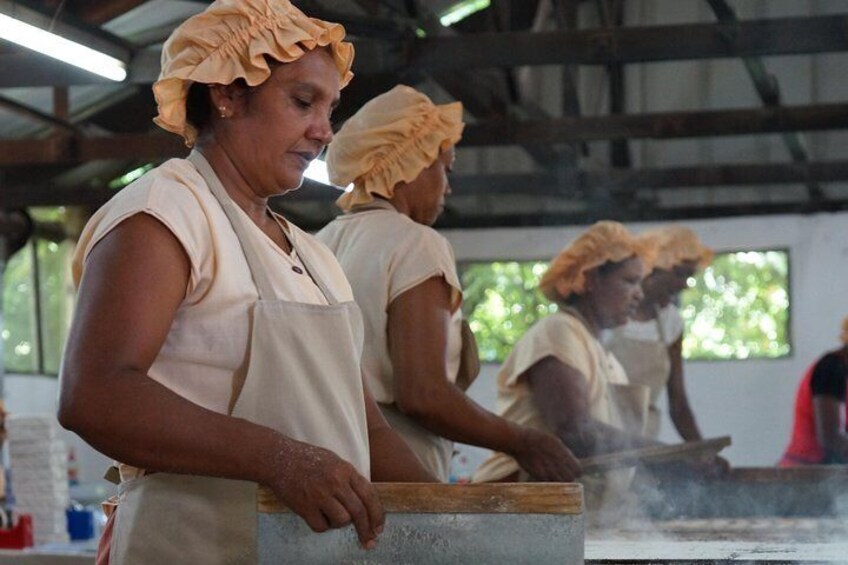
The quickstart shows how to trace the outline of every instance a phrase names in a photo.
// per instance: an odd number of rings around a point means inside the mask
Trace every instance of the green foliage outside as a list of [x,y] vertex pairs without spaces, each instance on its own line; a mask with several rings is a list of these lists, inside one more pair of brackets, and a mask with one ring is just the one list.
[[503,362],[513,346],[536,321],[557,309],[556,305],[550,303],[537,290],[539,280],[547,269],[547,262],[495,262],[469,264],[462,271],[462,281],[464,293],[463,311],[477,339],[481,362]]
[[[8,261],[3,277],[3,359],[6,372],[57,374],[73,308],[73,291],[68,264],[74,247],[71,242],[56,242],[35,238]],[[37,222],[60,222],[64,220],[64,209],[60,208],[31,210],[31,214]],[[36,295],[33,262],[33,245],[36,245],[39,268],[39,293]],[[37,295],[40,299],[41,313],[40,327],[42,340],[39,345],[39,328],[35,305]]]
[[[789,355],[791,348],[789,337],[789,293],[788,254],[781,251],[727,253],[717,255],[711,266],[690,281],[690,288],[681,295],[681,311],[686,324],[683,347],[684,358],[696,360],[771,358]],[[558,308],[537,292],[538,282],[547,268],[547,262],[493,262],[468,264],[462,271],[464,294],[463,310],[477,338],[481,360],[485,362],[503,362],[513,346],[535,322]]]
[[37,372],[37,354],[35,308],[35,293],[32,281],[32,255],[31,246],[27,245],[13,256],[7,263],[3,280],[3,327],[2,331],[5,372],[19,372],[32,373]]
[[789,264],[788,253],[781,251],[737,252],[717,255],[712,264],[699,276],[690,281],[690,289],[681,294],[681,312],[686,324],[683,345],[683,354],[686,359],[717,360],[782,357],[791,353],[789,329]]

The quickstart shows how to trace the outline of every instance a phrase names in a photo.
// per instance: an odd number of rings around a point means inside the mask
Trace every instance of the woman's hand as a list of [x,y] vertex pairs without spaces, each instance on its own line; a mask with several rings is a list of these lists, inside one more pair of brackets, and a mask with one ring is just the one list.
[[549,482],[571,482],[581,475],[582,471],[578,460],[564,444],[554,435],[530,428],[525,427],[520,430],[516,447],[511,454],[522,468],[535,480]]
[[270,478],[265,482],[287,507],[303,518],[314,532],[323,532],[331,528],[341,528],[353,522],[361,543],[365,549],[374,549],[377,537],[382,532],[385,519],[383,507],[372,484],[357,472],[353,466],[328,450],[286,438],[273,460],[274,464],[268,471]]

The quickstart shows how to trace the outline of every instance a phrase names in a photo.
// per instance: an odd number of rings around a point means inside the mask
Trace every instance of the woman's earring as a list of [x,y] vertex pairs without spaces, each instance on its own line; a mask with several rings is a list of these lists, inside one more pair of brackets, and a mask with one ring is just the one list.
[[229,117],[229,114],[226,106],[219,106],[218,108],[220,117],[225,119]]

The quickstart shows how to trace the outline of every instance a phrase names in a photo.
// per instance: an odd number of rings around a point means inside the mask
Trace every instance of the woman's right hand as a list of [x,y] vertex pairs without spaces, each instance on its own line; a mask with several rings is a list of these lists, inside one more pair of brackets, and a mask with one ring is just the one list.
[[536,481],[551,482],[571,482],[581,475],[582,471],[578,460],[559,438],[551,434],[530,428],[522,427],[519,433],[516,449],[513,451],[512,455],[523,469]]
[[385,519],[383,507],[372,484],[355,470],[353,466],[328,450],[298,441],[286,439],[283,446],[272,460],[274,464],[269,473],[267,484],[287,507],[303,518],[314,532],[323,532],[331,528],[341,528],[353,522],[362,546],[366,549],[374,549],[377,537],[382,532]]

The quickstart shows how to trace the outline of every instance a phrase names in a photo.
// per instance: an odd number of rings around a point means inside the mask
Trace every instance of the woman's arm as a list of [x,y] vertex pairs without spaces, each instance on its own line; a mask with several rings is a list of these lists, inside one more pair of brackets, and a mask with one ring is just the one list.
[[424,467],[409,447],[392,429],[384,417],[367,386],[364,383],[367,422],[370,447],[371,479],[375,482],[439,482]]
[[658,444],[649,439],[629,434],[624,431],[594,419],[590,414],[588,396],[588,384],[584,375],[551,355],[540,360],[523,373],[520,378],[525,378],[530,386],[536,406],[546,424],[581,457],[584,457]]
[[553,436],[514,424],[487,411],[478,405],[448,380],[446,369],[447,339],[451,317],[450,302],[451,288],[442,277],[434,277],[401,294],[390,304],[388,312],[388,339],[394,375],[395,399],[399,410],[433,433],[452,440],[484,447],[509,454],[535,479],[553,481],[570,481],[579,475],[579,465],[567,448]]
[[99,242],[89,254],[63,362],[58,415],[61,425],[75,432],[101,452],[120,461],[143,469],[255,481],[269,486],[317,532],[355,522],[363,545],[376,538],[375,530],[383,520],[382,509],[371,485],[346,463],[328,451],[290,439],[266,427],[211,411],[186,400],[150,378],[147,373],[166,337],[187,289],[191,262],[175,236],[157,220],[146,214],[139,214],[122,222]]
[[683,374],[682,349],[682,336],[668,347],[668,353],[671,363],[670,376],[667,386],[670,416],[680,436],[686,441],[697,441],[703,439],[692,412],[685,389]]
[[827,395],[813,395],[813,403],[817,440],[824,449],[829,459],[842,463],[848,462],[848,434],[845,430],[844,411],[844,404],[837,399]]

